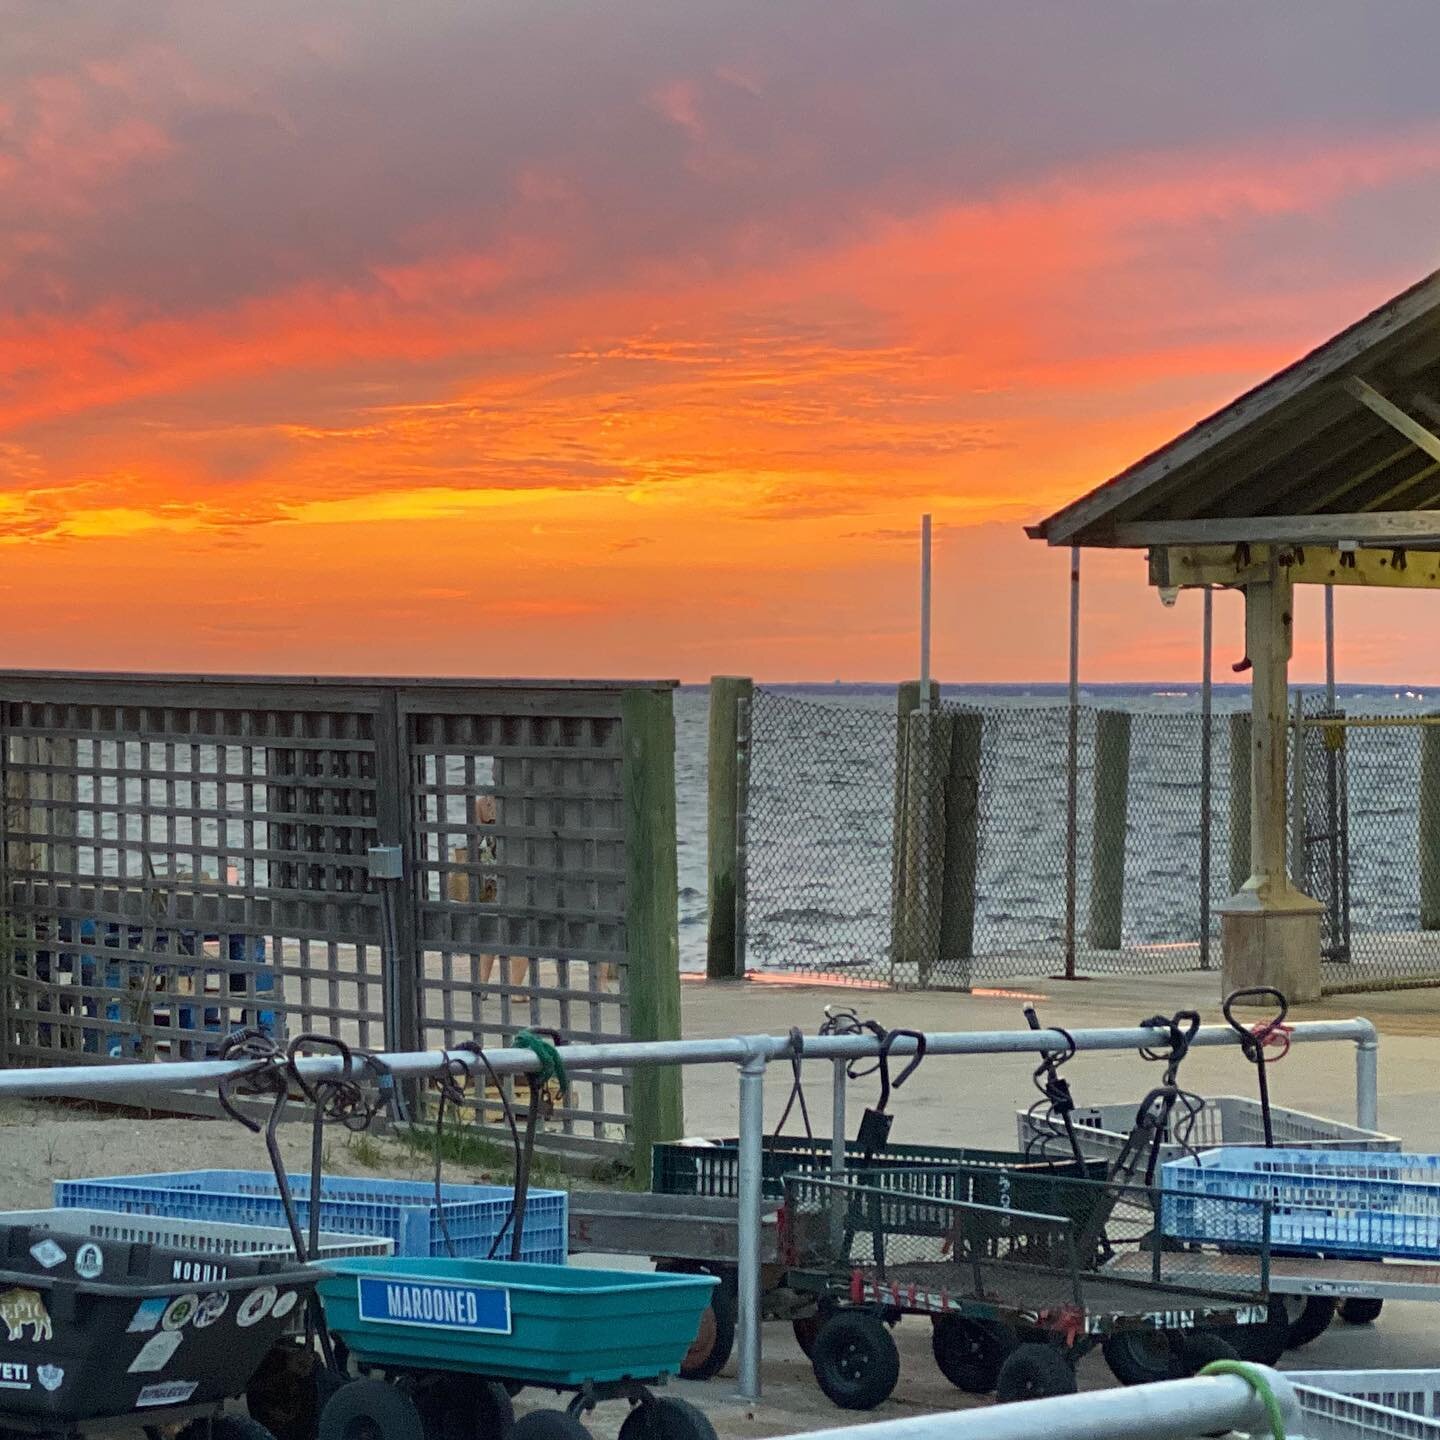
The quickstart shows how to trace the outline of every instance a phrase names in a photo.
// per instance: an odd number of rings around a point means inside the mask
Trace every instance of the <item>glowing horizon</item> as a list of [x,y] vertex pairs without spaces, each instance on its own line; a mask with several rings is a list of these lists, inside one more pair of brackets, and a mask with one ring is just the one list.
[[[1146,13],[1097,3],[1083,20],[1031,3],[856,9],[841,32],[815,0],[691,12],[630,0],[613,12],[368,3],[228,7],[120,0],[101,15],[43,9],[16,22],[0,75],[0,583],[7,666],[322,673],[876,677],[913,672],[917,516],[936,516],[936,674],[975,682],[1057,678],[1064,673],[1065,564],[1019,528],[1092,487],[1434,267],[1440,204],[1440,120],[1419,81],[1428,47],[1394,21],[1318,0],[1325,22],[1296,29],[1238,3]],[[1199,665],[1194,607],[1160,610],[1136,555],[1087,559],[1085,678],[1174,680]],[[1425,595],[1340,595],[1341,678],[1435,680],[1440,664],[1416,653],[1433,618]],[[1318,674],[1318,627],[1303,609],[1296,675]],[[1236,606],[1221,604],[1220,646],[1234,641]]]

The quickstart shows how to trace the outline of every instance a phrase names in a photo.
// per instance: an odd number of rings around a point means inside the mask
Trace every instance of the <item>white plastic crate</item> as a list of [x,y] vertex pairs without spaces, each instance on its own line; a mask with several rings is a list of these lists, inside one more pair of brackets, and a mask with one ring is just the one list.
[[[0,1225],[25,1225],[61,1235],[144,1244],[214,1256],[242,1255],[283,1258],[294,1254],[289,1229],[136,1215],[105,1210],[52,1208],[35,1210],[0,1212]],[[396,1242],[389,1237],[352,1235],[321,1231],[318,1258],[391,1255]]]
[[1240,1148],[1226,1147],[1171,1161],[1161,1168],[1161,1225],[1164,1234],[1183,1241],[1221,1243],[1243,1239],[1232,1233],[1230,1208],[1210,1203],[1217,1199],[1245,1197],[1272,1203],[1271,1244],[1276,1249],[1364,1259],[1403,1258],[1433,1259],[1440,1248],[1440,1155]]
[[[1271,1105],[1273,1137],[1277,1145],[1373,1152],[1399,1152],[1403,1147],[1399,1138],[1291,1109]],[[1237,1096],[1218,1096],[1207,1099],[1195,1118],[1188,1142],[1195,1151],[1225,1146],[1264,1146],[1263,1115],[1258,1100]],[[1085,1158],[1112,1161],[1119,1155],[1135,1123],[1138,1101],[1076,1108],[1071,1117]],[[1045,1154],[1069,1153],[1063,1123],[1023,1111],[1017,1113],[1017,1131],[1020,1149],[1029,1150],[1043,1144]],[[1184,1157],[1185,1148],[1167,1138],[1160,1155],[1162,1163]]]
[[1440,1440],[1440,1370],[1314,1371],[1289,1372],[1286,1377],[1294,1388],[1304,1419],[1303,1435],[1308,1440]]

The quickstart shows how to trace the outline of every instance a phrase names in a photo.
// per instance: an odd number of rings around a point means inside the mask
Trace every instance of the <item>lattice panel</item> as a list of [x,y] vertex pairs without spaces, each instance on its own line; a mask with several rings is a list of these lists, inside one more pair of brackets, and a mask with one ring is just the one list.
[[[625,837],[621,787],[621,725],[617,714],[415,714],[408,720],[418,924],[423,958],[421,1024],[426,1045],[452,1045],[464,1039],[499,1048],[522,1028],[553,1029],[576,1043],[629,1037],[624,894]],[[629,1109],[626,1077],[617,1072],[581,1076],[556,1121],[571,1136],[584,1140],[620,1139]]]
[[3,833],[12,964],[7,1035],[9,1063],[203,1057],[233,1027],[261,1024],[278,1035],[319,1030],[367,1047],[384,1046],[384,1009],[377,899],[368,892],[367,851],[376,841],[376,756],[373,717],[360,711],[12,701],[0,706],[5,782]]

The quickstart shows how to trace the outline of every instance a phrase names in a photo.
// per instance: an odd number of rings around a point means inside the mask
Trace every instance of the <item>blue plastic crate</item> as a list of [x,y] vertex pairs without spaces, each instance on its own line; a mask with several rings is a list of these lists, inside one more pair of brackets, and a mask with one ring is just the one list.
[[1235,1212],[1215,1201],[1233,1197],[1267,1200],[1272,1204],[1271,1235],[1273,1249],[1356,1258],[1436,1258],[1440,1253],[1440,1155],[1226,1147],[1166,1163],[1162,1168],[1162,1232],[1176,1240],[1219,1243],[1244,1241],[1235,1231]]
[[[54,1203],[59,1207],[102,1209],[134,1214],[272,1226],[286,1224],[277,1185],[270,1172],[227,1169],[54,1181]],[[389,1237],[395,1241],[397,1256],[444,1257],[447,1252],[430,1182],[327,1176],[322,1180],[320,1204],[321,1228],[338,1233]],[[486,1258],[509,1213],[514,1192],[506,1186],[449,1184],[442,1187],[444,1214],[457,1257]],[[568,1195],[563,1191],[530,1189],[526,1205],[521,1260],[565,1265],[568,1252]],[[289,1181],[302,1225],[309,1222],[310,1177],[291,1175]],[[507,1230],[496,1257],[509,1257],[510,1236]]]

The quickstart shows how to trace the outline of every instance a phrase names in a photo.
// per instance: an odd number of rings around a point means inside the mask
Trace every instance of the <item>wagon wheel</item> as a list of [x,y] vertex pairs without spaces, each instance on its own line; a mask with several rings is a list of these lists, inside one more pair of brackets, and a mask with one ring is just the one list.
[[737,1295],[731,1277],[700,1262],[663,1258],[656,1261],[657,1272],[718,1275],[721,1283],[712,1289],[710,1299],[701,1317],[696,1337],[681,1363],[680,1374],[683,1379],[707,1380],[719,1372],[729,1359],[734,1347],[737,1319]]
[[1306,1298],[1302,1304],[1294,1304],[1300,1297],[1281,1297],[1271,1296],[1272,1307],[1279,1301],[1285,1302],[1284,1308],[1290,1318],[1287,1348],[1294,1349],[1307,1345],[1324,1333],[1331,1323],[1336,1313],[1336,1300],[1331,1296],[1314,1296]]
[[827,1319],[817,1333],[811,1360],[816,1379],[823,1393],[840,1408],[858,1410],[871,1410],[890,1396],[899,1378],[899,1357],[893,1336],[879,1317],[866,1311],[841,1309]]
[[500,1382],[455,1372],[430,1372],[421,1377],[415,1388],[414,1397],[425,1428],[426,1440],[507,1440],[516,1422],[510,1394]]
[[1354,1297],[1341,1301],[1338,1308],[1340,1319],[1347,1324],[1357,1325],[1370,1324],[1379,1318],[1383,1308],[1383,1299],[1370,1297]]
[[815,1339],[820,1329],[836,1308],[833,1302],[821,1299],[812,1314],[791,1318],[792,1329],[797,1343],[806,1357],[810,1358],[813,1354]]
[[272,1347],[246,1388],[245,1397],[250,1416],[279,1440],[313,1440],[325,1405],[344,1381],[326,1368],[315,1351],[301,1344],[283,1343]]
[[272,1433],[264,1426],[250,1417],[238,1414],[222,1413],[209,1418],[193,1420],[182,1427],[176,1435],[175,1440],[248,1440],[274,1440]]
[[951,1314],[937,1317],[932,1333],[932,1348],[936,1364],[947,1380],[967,1394],[989,1394],[995,1390],[1000,1370],[1005,1360],[1019,1345],[1019,1339],[1010,1328],[998,1322],[978,1320]]
[[1105,1361],[1115,1379],[1125,1386],[1152,1383],[1172,1378],[1171,1339],[1167,1331],[1151,1329],[1132,1329],[1114,1332],[1105,1338],[1101,1347]]
[[1000,1368],[996,1384],[996,1399],[1000,1404],[1075,1393],[1078,1388],[1074,1370],[1067,1356],[1054,1345],[1042,1343],[1026,1343],[1017,1347]]
[[1290,1343],[1291,1325],[1289,1316],[1277,1297],[1271,1296],[1267,1306],[1266,1319],[1257,1324],[1228,1327],[1221,1332],[1243,1360],[1272,1366],[1278,1364]]
[[565,1411],[549,1409],[539,1409],[522,1416],[516,1423],[512,1435],[512,1440],[591,1440],[590,1433],[578,1418]]
[[317,1440],[426,1440],[424,1424],[415,1401],[405,1391],[379,1380],[363,1379],[347,1383],[333,1395],[321,1412]]
[[633,1408],[619,1429],[617,1440],[717,1440],[716,1433],[707,1416],[695,1405],[676,1397],[660,1396],[647,1398]]

